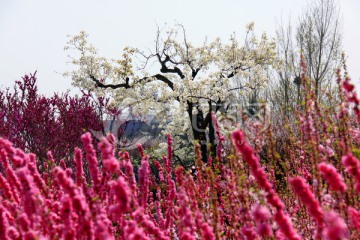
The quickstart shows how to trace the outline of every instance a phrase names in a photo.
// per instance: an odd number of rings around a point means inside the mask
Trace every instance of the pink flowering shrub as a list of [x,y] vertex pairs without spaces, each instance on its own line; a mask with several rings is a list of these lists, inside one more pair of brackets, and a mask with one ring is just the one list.
[[55,94],[51,97],[47,97],[38,93],[37,84],[36,71],[34,74],[26,75],[20,80],[16,82],[13,89],[8,89],[0,90],[0,136],[8,139],[16,146],[28,152],[36,153],[38,159],[38,163],[42,165],[47,158],[47,152],[51,150],[54,157],[58,160],[71,157],[76,146],[81,146],[80,136],[86,131],[92,130],[97,131],[101,131],[103,127],[102,118],[97,105],[89,96],[84,94],[80,97],[72,97],[67,94]]
[[[95,143],[90,133],[83,134],[80,139],[82,147],[75,148],[70,164],[60,160],[50,152],[46,153],[46,160],[41,172],[38,164],[39,156],[25,152],[5,138],[0,138],[0,163],[3,170],[0,174],[0,239],[205,239],[360,239],[360,182],[359,101],[344,66],[345,76],[337,73],[338,90],[332,106],[316,102],[310,79],[303,74],[302,88],[305,98],[294,115],[297,120],[281,129],[277,126],[264,127],[260,122],[249,123],[247,128],[235,130],[228,136],[223,136],[215,115],[211,115],[217,138],[216,153],[204,163],[200,145],[196,144],[194,166],[191,171],[182,167],[174,167],[172,141],[171,135],[167,135],[168,155],[154,161],[139,144],[140,167],[135,172],[132,159],[127,151],[116,151],[112,134]],[[279,138],[283,145],[276,145]],[[302,61],[303,73],[306,66]]]
[[[239,130],[232,133],[231,138],[237,153],[228,157],[228,165],[216,159],[209,159],[209,165],[203,164],[199,145],[196,146],[196,170],[194,176],[180,167],[172,169],[172,138],[168,136],[168,155],[163,157],[162,164],[158,160],[155,165],[160,173],[158,178],[150,174],[149,156],[139,147],[142,158],[137,181],[135,178],[132,164],[127,152],[120,152],[118,157],[114,155],[114,147],[111,143],[111,136],[102,140],[98,145],[102,157],[97,159],[91,135],[87,133],[81,137],[84,151],[76,148],[74,159],[76,166],[76,173],[65,166],[48,165],[41,176],[36,167],[36,156],[15,148],[8,140],[0,139],[0,158],[2,166],[6,169],[4,175],[0,174],[0,215],[0,239],[200,239],[263,239],[275,237],[279,239],[304,239],[310,234],[322,239],[348,239],[360,225],[358,207],[355,202],[344,203],[338,208],[329,209],[321,203],[306,180],[300,176],[289,179],[294,193],[290,199],[275,191],[273,178],[266,172],[253,148],[249,145],[243,132]],[[335,181],[334,193],[348,191],[343,182],[334,169],[321,163],[319,169],[327,167],[331,170],[319,170],[328,174],[323,176],[330,184]],[[300,210],[302,203],[318,227],[313,230],[302,229],[304,217]],[[357,174],[358,160],[353,155],[350,160],[343,160],[344,170],[351,164],[351,176]],[[83,160],[88,164],[91,180],[90,184],[85,184]],[[296,204],[300,209],[292,209],[297,195],[301,202]]]

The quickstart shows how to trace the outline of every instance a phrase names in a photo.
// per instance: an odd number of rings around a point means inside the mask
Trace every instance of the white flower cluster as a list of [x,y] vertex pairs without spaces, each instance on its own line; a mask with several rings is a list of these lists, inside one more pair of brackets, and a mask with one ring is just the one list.
[[[265,33],[259,39],[253,35],[254,24],[252,23],[247,26],[247,36],[245,42],[242,46],[235,36],[231,36],[229,43],[223,43],[218,39],[209,43],[205,41],[201,47],[195,47],[187,40],[184,28],[180,25],[166,32],[164,38],[159,30],[156,42],[155,49],[147,54],[132,48],[126,47],[123,52],[121,59],[111,60],[98,56],[96,49],[88,43],[86,32],[81,32],[70,39],[66,45],[66,49],[76,49],[79,55],[70,59],[71,63],[75,65],[76,69],[67,73],[72,79],[73,85],[103,95],[105,91],[110,92],[112,101],[120,107],[132,107],[142,114],[155,113],[167,133],[180,136],[191,133],[191,120],[188,115],[189,105],[191,103],[193,115],[200,110],[207,115],[211,104],[236,101],[236,96],[254,88],[265,88],[268,81],[268,70],[271,66],[276,68],[280,65],[277,57],[274,40],[269,40]],[[113,85],[124,84],[116,89],[110,88],[102,88],[97,85],[95,79],[106,85]],[[156,63],[160,71],[154,71],[154,65],[148,66],[151,61]],[[143,58],[144,62],[136,62],[133,60]]]

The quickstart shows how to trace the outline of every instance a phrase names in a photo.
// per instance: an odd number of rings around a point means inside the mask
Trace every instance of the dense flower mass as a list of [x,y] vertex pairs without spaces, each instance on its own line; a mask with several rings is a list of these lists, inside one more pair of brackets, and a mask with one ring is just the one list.
[[[1,196],[0,209],[1,218],[0,225],[1,239],[176,239],[255,239],[270,238],[274,236],[278,239],[304,239],[311,235],[325,239],[347,239],[351,236],[358,236],[354,229],[359,229],[360,216],[356,202],[336,202],[343,207],[328,211],[329,205],[323,211],[326,201],[321,203],[316,195],[307,180],[299,176],[288,179],[295,194],[290,199],[276,190],[274,179],[265,171],[266,167],[261,165],[260,159],[240,129],[232,133],[231,138],[236,151],[235,155],[228,158],[228,164],[221,163],[218,158],[209,162],[212,166],[203,163],[198,144],[196,148],[195,173],[186,172],[183,167],[172,168],[172,138],[168,134],[168,153],[162,161],[149,162],[150,156],[139,146],[141,161],[138,173],[134,172],[132,163],[127,152],[119,152],[119,156],[114,155],[114,146],[110,143],[111,135],[103,139],[98,145],[102,157],[97,157],[90,132],[81,136],[84,152],[80,148],[75,149],[74,163],[76,167],[72,170],[64,165],[46,164],[43,174],[39,172],[35,164],[37,160],[35,154],[28,154],[13,146],[8,140],[0,139],[1,166],[3,170],[0,176],[0,192]],[[328,183],[332,191],[342,193],[349,190],[334,166],[322,162],[318,165],[319,171]],[[342,165],[356,181],[359,162],[356,157],[348,153],[342,157]],[[304,231],[303,226],[317,226],[316,230]],[[150,172],[154,166],[159,173],[154,175]],[[90,171],[90,179],[84,176],[85,171]],[[307,219],[303,214],[312,217],[316,222]],[[48,158],[56,162],[49,151]],[[306,207],[307,213],[302,211],[302,204]],[[297,197],[303,204],[293,200]],[[244,176],[250,176],[245,181]],[[217,120],[213,114],[213,121]],[[219,145],[219,152],[223,146]],[[223,138],[219,132],[218,137]],[[258,190],[254,191],[250,186]]]
[[[327,126],[354,125],[348,131],[344,128],[332,131],[323,126],[324,132],[316,131],[318,124],[316,118],[303,117],[298,126],[301,142],[294,140],[294,149],[287,149],[288,153],[280,153],[270,140],[273,136],[271,131],[265,134],[260,122],[249,123],[246,136],[245,130],[235,130],[226,138],[223,134],[215,113],[211,114],[217,141],[214,157],[208,155],[208,161],[204,163],[200,144],[195,144],[195,159],[193,167],[187,169],[182,166],[176,167],[172,136],[167,135],[167,154],[160,161],[148,154],[148,150],[138,144],[138,159],[131,157],[128,152],[116,149],[113,135],[103,138],[96,146],[90,132],[81,135],[82,148],[75,148],[73,158],[70,162],[56,159],[51,152],[47,152],[43,166],[38,164],[39,158],[34,154],[25,152],[6,139],[0,137],[0,239],[193,239],[264,239],[268,238],[285,239],[307,239],[312,238],[335,239],[355,239],[359,237],[360,221],[360,206],[358,202],[360,178],[360,164],[357,150],[359,142],[356,134],[349,134],[357,131],[350,114],[346,111],[332,122],[328,119]],[[303,115],[323,114],[311,99],[306,99]],[[340,130],[343,137],[337,148],[335,138]],[[288,158],[285,164],[281,162],[284,155]],[[263,149],[267,149],[269,153],[265,154]],[[308,146],[305,140],[312,143]]]
[[72,157],[74,148],[81,145],[80,136],[86,131],[101,131],[103,127],[102,121],[102,117],[99,113],[98,104],[93,101],[89,95],[85,94],[79,97],[73,97],[68,94],[55,94],[51,97],[47,97],[38,93],[36,71],[34,74],[26,75],[20,80],[15,83],[13,89],[0,89],[0,136],[11,140],[14,145],[26,151],[31,152],[36,154],[38,158],[37,164],[44,166],[47,152],[51,149],[53,156],[59,160]]
[[[278,62],[275,43],[264,35],[259,39],[252,35],[253,24],[248,24],[245,43],[242,47],[233,35],[227,45],[218,40],[196,47],[187,41],[184,28],[180,25],[166,32],[164,40],[159,29],[155,45],[155,52],[146,53],[126,47],[121,59],[112,61],[97,56],[95,48],[88,44],[84,31],[70,39],[67,47],[79,50],[81,56],[72,60],[79,68],[70,73],[74,85],[82,88],[83,97],[56,94],[48,98],[37,93],[36,75],[27,75],[17,82],[13,90],[0,91],[0,239],[67,239],[171,240],[270,239],[326,239],[333,240],[360,239],[360,102],[348,75],[344,54],[342,62],[344,74],[337,70],[337,85],[327,89],[324,78],[332,74],[321,69],[333,66],[329,63],[318,66],[318,79],[314,74],[317,62],[305,63],[318,51],[303,50],[308,56],[301,55],[298,70],[293,62]],[[119,143],[128,141],[108,133],[116,128],[116,134],[125,136],[128,132],[118,124],[119,105],[135,110],[128,115],[139,113],[140,119],[154,110],[161,133],[160,142],[144,144],[135,141],[130,151]],[[281,80],[280,87],[263,95],[275,109],[271,113],[257,91],[267,85],[270,70],[278,71]],[[153,58],[160,66],[159,72],[153,75],[146,71],[146,66]],[[134,55],[146,57],[141,71],[135,71]],[[312,31],[312,15],[298,28],[308,32]],[[293,86],[285,69],[277,69],[283,64],[296,74]],[[104,108],[108,110],[112,121],[102,120]],[[298,37],[304,43],[306,37],[312,43],[313,34]],[[236,108],[245,103],[250,103],[247,107]]]
[[318,168],[322,175],[328,183],[330,188],[334,191],[344,192],[347,188],[345,183],[344,183],[342,178],[340,174],[338,173],[336,169],[333,165],[322,162],[318,166]]

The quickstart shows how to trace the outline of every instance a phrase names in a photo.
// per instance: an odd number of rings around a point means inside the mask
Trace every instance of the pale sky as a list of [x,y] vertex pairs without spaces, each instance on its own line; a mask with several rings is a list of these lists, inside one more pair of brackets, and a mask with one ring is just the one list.
[[[207,35],[210,40],[219,37],[226,41],[234,31],[239,37],[243,34],[247,23],[254,21],[257,35],[265,31],[269,36],[274,36],[275,32],[276,21],[287,20],[290,14],[295,22],[306,5],[308,0],[158,0],[106,0],[100,1],[86,0],[0,0],[0,87],[12,86],[14,81],[21,78],[24,74],[38,71],[38,87],[42,93],[49,94],[55,91],[61,92],[71,88],[71,80],[62,76],[63,72],[70,70],[71,66],[66,64],[68,52],[63,51],[68,34],[73,35],[84,29],[89,35],[89,41],[93,43],[105,57],[114,58],[121,55],[121,49],[126,46],[142,49],[153,46],[157,25],[162,26],[167,23],[168,27],[180,22],[187,30],[188,39],[196,43],[201,43]],[[343,46],[348,55],[348,63],[350,74],[354,82],[360,84],[360,0],[341,0],[341,9],[343,16],[344,35]]]

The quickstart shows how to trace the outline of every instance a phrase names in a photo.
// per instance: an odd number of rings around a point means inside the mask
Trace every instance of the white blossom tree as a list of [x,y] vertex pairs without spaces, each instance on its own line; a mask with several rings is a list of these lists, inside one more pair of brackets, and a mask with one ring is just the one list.
[[[215,131],[211,119],[211,111],[217,112],[226,105],[236,104],[236,96],[246,93],[249,89],[265,87],[267,82],[267,70],[271,67],[277,67],[278,63],[274,40],[269,40],[265,33],[259,38],[255,37],[253,30],[253,22],[247,26],[245,39],[243,45],[232,35],[228,43],[224,43],[219,39],[209,42],[205,40],[201,46],[194,46],[188,39],[183,25],[177,25],[173,28],[163,31],[158,29],[153,49],[142,51],[128,47],[124,48],[122,58],[115,60],[109,60],[103,57],[99,57],[96,50],[87,40],[87,36],[84,32],[72,37],[66,45],[66,49],[77,49],[79,56],[73,57],[71,62],[77,66],[75,70],[67,73],[72,79],[74,86],[93,91],[100,95],[110,94],[114,104],[121,106],[130,106],[141,114],[156,113],[166,131],[174,136],[174,142],[180,144],[184,136],[189,136],[200,143],[204,162],[206,162],[209,155],[209,143],[211,147],[210,152],[214,152],[216,145]],[[186,157],[186,152],[178,152],[174,154],[181,158]]]

